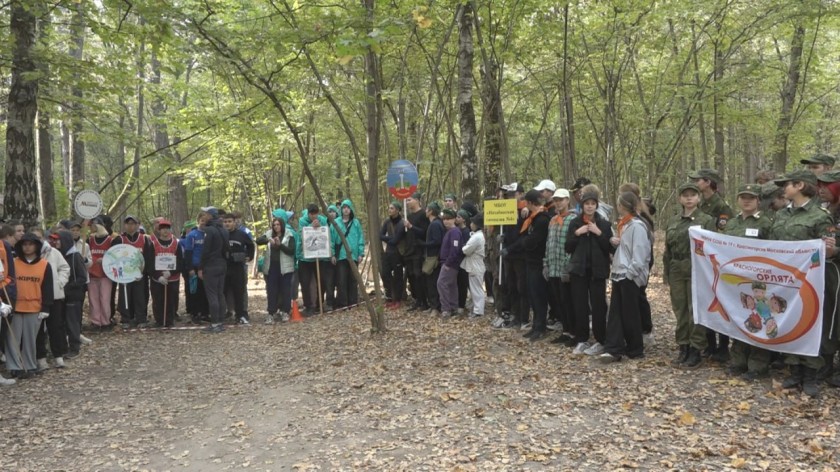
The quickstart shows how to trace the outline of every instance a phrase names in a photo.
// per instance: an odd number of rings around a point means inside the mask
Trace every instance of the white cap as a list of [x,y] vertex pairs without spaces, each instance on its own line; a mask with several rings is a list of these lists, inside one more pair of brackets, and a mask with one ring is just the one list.
[[534,189],[539,191],[548,190],[552,192],[554,192],[557,188],[554,182],[550,180],[546,179],[547,180],[542,180]]
[[552,198],[561,198],[559,199],[566,198],[570,198],[570,191],[564,188],[560,188],[555,191]]

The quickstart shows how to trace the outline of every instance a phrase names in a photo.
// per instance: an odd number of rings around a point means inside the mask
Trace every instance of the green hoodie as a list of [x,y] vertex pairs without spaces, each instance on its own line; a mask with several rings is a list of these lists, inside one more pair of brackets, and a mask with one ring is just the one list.
[[[341,202],[342,211],[346,205],[350,210],[350,218],[346,224],[342,219],[343,213],[338,211],[337,225],[343,231],[351,250],[353,260],[359,261],[364,254],[365,241],[364,234],[361,223],[355,216],[355,210],[351,200],[347,199]],[[334,226],[331,229],[331,240],[334,246],[333,252],[336,256],[336,260],[346,260],[347,256],[345,248]]]
[[[301,232],[301,237],[296,239],[296,260],[304,262],[313,262],[313,259],[307,259],[303,257],[303,252],[302,248],[303,240],[302,236],[304,227],[312,226],[312,222],[308,214],[307,210],[304,210],[300,218],[298,227]],[[318,219],[321,225],[326,227],[328,223],[327,218],[323,215],[319,214]],[[329,258],[321,258],[320,261],[329,261]]]

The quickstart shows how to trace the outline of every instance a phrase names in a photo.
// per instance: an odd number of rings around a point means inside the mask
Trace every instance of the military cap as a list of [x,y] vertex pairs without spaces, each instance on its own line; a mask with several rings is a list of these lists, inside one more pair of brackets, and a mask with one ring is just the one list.
[[678,194],[680,195],[687,190],[692,190],[697,193],[701,193],[699,188],[695,183],[691,182],[688,182],[684,183],[678,187]]
[[828,155],[822,154],[817,154],[810,157],[799,161],[803,164],[821,164],[831,166],[835,165],[836,159],[833,157]]
[[752,195],[757,197],[761,196],[762,190],[761,185],[753,183],[749,183],[747,184],[743,184],[738,187],[737,195],[739,196],[743,194],[747,194]]
[[720,175],[716,170],[712,169],[701,169],[694,171],[690,172],[688,176],[691,179],[707,179],[714,182],[718,184],[722,184],[722,179]]
[[832,183],[840,181],[840,170],[834,170],[828,171],[823,173],[817,177],[817,181],[824,183]]
[[780,187],[784,186],[786,182],[793,181],[799,181],[809,183],[813,185],[817,185],[817,180],[816,176],[812,173],[806,170],[797,170],[786,174],[782,178],[774,180],[775,184]]
[[457,214],[456,213],[453,209],[447,208],[442,211],[441,215],[443,219],[453,219],[455,218]]

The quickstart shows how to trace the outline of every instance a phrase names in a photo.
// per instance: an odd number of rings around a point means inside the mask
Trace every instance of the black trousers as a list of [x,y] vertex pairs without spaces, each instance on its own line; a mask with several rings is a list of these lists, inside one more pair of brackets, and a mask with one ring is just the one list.
[[466,308],[466,301],[467,295],[469,291],[469,275],[465,269],[459,268],[457,277],[458,291],[458,307],[462,309]]
[[[148,288],[148,279],[145,275],[142,279],[128,284],[113,284],[118,286],[118,308],[121,318],[121,323],[134,323],[138,324],[147,322]],[[126,300],[126,293],[128,298]]]
[[225,281],[225,289],[231,293],[233,301],[233,307],[226,307],[228,311],[232,308],[235,312],[237,318],[249,319],[247,293],[247,266],[243,263],[228,264]]
[[[575,320],[574,311],[572,307],[571,292],[571,282],[563,282],[561,278],[549,278],[549,304],[554,303],[557,307],[557,319],[563,324],[563,331],[567,333],[575,333]],[[554,305],[552,305],[552,311],[554,311]]]
[[625,279],[612,283],[612,288],[607,326],[606,340],[604,344],[606,352],[616,356],[625,355],[632,358],[641,356],[643,352],[642,327],[640,308],[638,301],[642,291],[632,280]]
[[383,258],[381,272],[381,278],[385,287],[386,297],[390,295],[392,301],[401,302],[404,298],[404,269],[401,255],[397,252],[385,252]]
[[207,298],[208,307],[211,323],[218,324],[222,323],[226,312],[226,303],[224,291],[224,286],[227,268],[226,263],[223,261],[219,263],[205,266],[203,270],[204,283],[204,287]]
[[524,259],[514,258],[505,258],[504,263],[505,278],[503,287],[507,290],[505,298],[508,306],[508,311],[512,313],[514,323],[527,323],[529,316],[529,303],[527,297],[527,277],[525,263]]
[[63,298],[59,300],[54,300],[48,318],[42,320],[38,332],[36,339],[36,358],[39,359],[45,358],[47,354],[47,339],[49,342],[49,347],[50,351],[54,357],[63,357],[68,351],[65,311],[65,302]]
[[299,271],[298,269],[300,288],[305,308],[314,310],[318,306],[316,301],[318,289],[317,291],[316,267],[314,261],[299,261]]
[[81,346],[81,333],[83,310],[83,300],[81,301],[65,301],[65,311],[66,329],[69,351],[78,352]]
[[430,308],[440,311],[441,309],[441,305],[439,295],[437,288],[437,281],[440,274],[441,267],[439,263],[431,274],[424,274],[427,291],[426,289],[427,300]]
[[641,326],[643,334],[648,334],[652,332],[653,328],[651,307],[646,293],[647,285],[640,288],[640,295],[639,308],[641,320]]
[[336,286],[335,282],[336,266],[330,261],[318,261],[318,270],[320,270],[321,284],[321,292],[319,295],[319,304],[324,304],[330,307],[334,307],[335,305]]
[[338,261],[335,267],[336,289],[335,307],[341,307],[350,306],[358,304],[359,295],[358,294],[358,285],[350,266],[350,262],[347,259]]
[[534,315],[533,319],[532,330],[537,331],[544,331],[547,329],[548,299],[548,283],[542,275],[543,262],[526,262],[526,278],[528,299],[530,307],[533,311]]
[[151,282],[150,289],[152,300],[152,312],[157,325],[174,326],[175,317],[177,313],[180,284],[180,280],[174,280],[165,285],[160,284],[155,281]]
[[590,314],[591,316],[592,331],[596,341],[602,344],[605,342],[607,309],[606,296],[606,279],[583,276],[572,274],[571,278],[572,303],[575,314],[575,340],[580,343],[589,341],[590,330]]
[[427,285],[424,274],[422,272],[422,267],[423,257],[419,256],[404,260],[406,276],[408,280],[411,294],[415,304],[419,307],[428,307]]

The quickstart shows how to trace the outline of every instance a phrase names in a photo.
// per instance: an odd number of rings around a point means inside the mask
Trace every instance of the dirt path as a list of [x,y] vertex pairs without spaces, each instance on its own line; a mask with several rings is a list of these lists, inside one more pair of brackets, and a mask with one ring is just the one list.
[[[657,286],[652,289],[658,340],[645,359],[602,367],[548,342],[529,344],[516,332],[491,330],[488,319],[440,321],[401,312],[389,315],[390,332],[385,337],[371,338],[366,314],[359,310],[309,319],[304,323],[230,329],[213,337],[194,331],[102,334],[63,370],[51,370],[37,378],[0,391],[4,401],[0,411],[0,470],[154,470],[158,471],[259,470],[612,470],[617,468],[719,470],[729,467],[751,470],[838,470],[839,392],[825,389],[819,402],[780,392],[777,379],[753,384],[730,380],[719,366],[688,373],[669,368],[673,325]],[[251,307],[263,306],[256,296]]]

